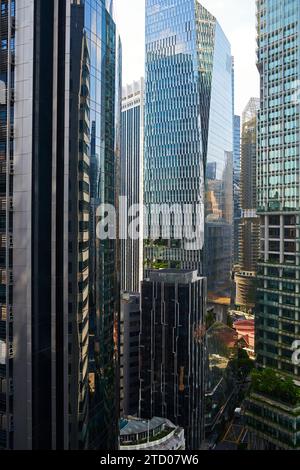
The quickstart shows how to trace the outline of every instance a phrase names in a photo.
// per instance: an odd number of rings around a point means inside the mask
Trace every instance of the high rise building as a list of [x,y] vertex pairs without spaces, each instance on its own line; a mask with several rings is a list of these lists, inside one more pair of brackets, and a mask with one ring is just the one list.
[[13,341],[12,280],[12,253],[13,241],[12,237],[13,193],[12,180],[13,176],[14,110],[15,64],[15,1],[1,2],[0,31],[1,39],[0,62],[0,108],[1,112],[0,119],[0,202],[1,206],[0,225],[0,250],[1,254],[0,263],[1,278],[0,283],[0,449],[12,448],[13,442],[13,360],[14,350]]
[[140,294],[123,292],[121,296],[120,325],[120,408],[121,416],[125,417],[130,416],[137,416],[139,407],[139,347],[140,325],[141,317]]
[[[144,257],[147,269],[162,267],[194,269],[208,277],[209,294],[216,299],[230,290],[230,275],[232,256],[233,193],[232,172],[233,133],[232,60],[230,45],[216,19],[196,0],[146,0],[146,70],[145,93],[145,180],[144,197],[148,213],[158,216],[156,205],[165,205],[161,210],[165,216],[166,205],[170,208],[171,233],[166,236],[158,223],[158,239],[154,240],[150,233],[154,226],[153,217],[148,217],[148,239],[145,243]],[[183,228],[196,229],[194,243],[190,244],[185,232],[181,237]],[[184,211],[182,206],[190,204],[189,215],[182,224],[178,214]],[[195,205],[203,215],[197,222]]]
[[238,245],[239,235],[239,228],[241,216],[240,186],[241,172],[241,120],[240,116],[234,115],[234,127],[233,134],[234,138],[233,153],[233,185],[234,207],[234,231],[233,244],[234,260],[234,264],[238,264],[239,249]]
[[[142,77],[140,80],[123,88],[122,105],[122,129],[121,152],[121,196],[126,197],[125,205],[122,212],[124,216],[124,221],[122,225],[125,230],[121,242],[121,291],[139,292],[141,287],[140,284],[143,277],[143,171],[144,127],[144,80]],[[129,233],[127,221],[130,223],[136,214],[135,210],[138,205],[140,208],[140,237],[136,238],[133,233]]]
[[118,226],[115,239],[100,240],[97,235],[97,224],[101,218],[97,210],[99,204],[108,204],[115,207],[117,216],[119,211],[120,179],[122,75],[122,47],[114,19],[113,0],[89,0],[85,6],[87,22],[92,24],[93,39],[90,44],[95,64],[96,81],[92,83],[95,93],[96,111],[91,118],[91,161],[92,165],[91,176],[91,239],[90,245],[94,266],[90,300],[90,351],[89,379],[91,386],[89,409],[89,446],[93,449],[117,449],[119,432],[119,323],[120,301],[120,252]]
[[242,122],[241,172],[240,186],[241,188],[241,199],[242,215],[239,226],[239,271],[236,275],[236,285],[237,289],[236,304],[240,307],[250,310],[254,309],[255,299],[255,280],[257,264],[260,254],[260,220],[256,213],[257,189],[256,179],[257,171],[257,115],[259,108],[259,99],[255,98],[251,98],[244,111]]
[[258,264],[258,290],[256,308],[256,351],[259,378],[254,382],[254,390],[248,402],[247,413],[251,447],[267,449],[300,449],[299,419],[300,415],[299,398],[299,367],[293,359],[293,343],[300,338],[299,322],[300,302],[300,270],[299,227],[300,223],[299,198],[299,148],[300,123],[299,119],[300,41],[300,4],[298,0],[258,0],[257,5],[258,31],[258,67],[261,79],[261,100],[258,118],[257,188],[257,210],[261,223],[261,258]]
[[206,278],[199,278],[196,271],[164,269],[149,272],[149,278],[143,281],[142,286],[140,352],[140,417],[148,419],[157,416],[170,419],[175,425],[183,427],[185,431],[187,449],[192,450],[199,449],[204,436],[205,344]]
[[236,265],[238,261],[238,240],[239,224],[241,215],[240,192],[241,159],[241,117],[235,114],[235,64],[234,57],[232,57],[232,94],[233,130],[233,215],[233,238],[232,242],[233,256],[233,264]]
[[[1,196],[2,204],[1,243],[2,257],[0,333],[0,448],[20,449],[77,449],[98,448],[110,441],[113,448],[117,446],[118,428],[117,416],[105,417],[115,400],[116,392],[110,393],[117,382],[109,365],[116,356],[114,336],[115,316],[107,309],[94,309],[90,293],[95,286],[89,268],[94,267],[97,280],[110,276],[110,284],[105,286],[115,313],[117,285],[112,273],[116,271],[113,245],[110,253],[103,253],[100,243],[94,244],[95,233],[90,230],[92,213],[91,207],[92,186],[97,180],[99,201],[114,202],[116,184],[113,178],[117,165],[117,128],[115,124],[118,112],[115,89],[118,83],[117,54],[118,42],[114,23],[103,0],[35,0],[14,1],[1,1],[0,21],[1,29],[0,74],[8,99],[1,101]],[[91,162],[94,157],[99,163],[97,177],[91,169]],[[107,354],[97,358],[102,347]],[[93,250],[97,244],[97,260]],[[100,344],[104,336],[106,345]]]

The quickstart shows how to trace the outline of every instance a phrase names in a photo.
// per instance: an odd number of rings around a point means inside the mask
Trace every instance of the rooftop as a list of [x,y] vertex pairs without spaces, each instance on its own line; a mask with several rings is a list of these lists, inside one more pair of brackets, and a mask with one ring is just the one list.
[[150,420],[145,420],[134,418],[129,417],[129,418],[121,421],[120,426],[120,435],[122,436],[136,434],[153,431],[164,424],[168,425],[170,427],[174,427],[167,419],[163,418],[155,417]]
[[172,269],[161,269],[159,270],[153,270],[149,272],[149,280],[153,282],[161,282],[179,284],[187,284],[195,282],[201,279],[205,279],[198,276],[198,272],[194,270]]
[[139,293],[129,292],[122,292],[121,295],[121,300],[124,302],[132,303],[136,303],[140,301],[140,295]]
[[120,421],[120,450],[156,450],[171,450],[184,449],[185,447],[184,430],[180,427],[176,426],[166,418],[153,417],[150,421],[133,417],[129,417]]

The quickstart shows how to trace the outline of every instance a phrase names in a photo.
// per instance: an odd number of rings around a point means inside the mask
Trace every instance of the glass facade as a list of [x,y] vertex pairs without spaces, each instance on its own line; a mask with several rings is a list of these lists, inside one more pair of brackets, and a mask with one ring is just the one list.
[[253,394],[250,399],[246,401],[247,411],[247,422],[251,432],[249,434],[249,443],[250,449],[261,450],[299,450],[300,446],[300,407],[290,407],[275,401],[270,397],[263,397],[263,402],[261,395],[255,395]]
[[234,254],[234,264],[238,264],[238,255],[239,251],[238,248],[239,226],[241,215],[240,185],[241,169],[241,120],[240,116],[234,115],[234,128],[233,132],[234,136],[233,153],[233,184],[234,206],[234,237],[233,241],[234,247],[233,246]]
[[[256,349],[258,366],[271,368],[294,379],[299,378],[299,367],[292,360],[292,346],[294,341],[300,339],[299,321],[300,303],[300,271],[299,226],[300,222],[299,201],[299,135],[299,98],[298,94],[300,74],[300,5],[298,0],[259,0],[257,4],[258,32],[258,67],[261,79],[261,104],[258,116],[257,197],[257,210],[261,220],[261,258],[258,264],[258,289],[256,307]],[[274,403],[275,411],[274,416],[263,423],[259,417],[268,407],[267,400],[260,396],[262,411],[255,411],[256,419],[251,416],[254,406],[249,413],[249,426],[263,441],[272,443],[277,428],[276,448],[285,448],[287,441],[280,436],[277,416],[281,405]],[[296,438],[297,429],[293,428],[294,436],[288,438],[292,448],[299,447]],[[287,431],[287,424],[282,427]]]
[[[81,350],[83,354],[80,365],[80,376],[76,378],[76,371],[71,371],[70,382],[75,388],[82,382],[78,396],[82,398],[75,406],[80,409],[82,441],[86,447],[113,449],[117,447],[118,405],[118,360],[116,336],[118,329],[118,256],[116,240],[101,241],[96,238],[97,210],[100,203],[114,204],[119,192],[119,136],[121,104],[120,100],[121,80],[120,44],[112,14],[112,3],[96,0],[84,0],[79,3],[71,2],[71,79],[73,95],[70,103],[76,106],[70,110],[70,127],[78,106],[79,110],[79,136],[78,145],[80,157],[79,164],[79,201],[70,207],[79,207],[78,236],[78,246],[79,250],[77,282],[79,287],[77,316],[80,320],[78,327],[71,329],[73,333],[70,337],[70,349],[75,347],[78,328],[81,336]],[[76,99],[76,60],[81,61],[80,104]],[[74,311],[74,303],[69,313],[71,318]],[[74,237],[74,226],[70,232]]]
[[205,327],[204,323],[206,304],[206,279],[197,277],[197,271],[166,270],[150,271],[149,279],[145,279],[142,284],[140,351],[140,417],[148,419],[157,416],[166,417],[185,429],[186,445],[187,450],[199,450],[204,437],[204,409],[205,375],[204,361],[205,351]]
[[140,324],[141,315],[140,302],[140,294],[122,293],[121,298],[120,323],[120,412],[122,417],[133,416],[137,416],[139,407],[139,346]]
[[[178,217],[173,217],[171,239],[164,239],[162,232],[158,241],[147,240],[145,244],[145,268],[165,267],[195,269],[208,276],[209,291],[216,297],[229,286],[232,251],[233,196],[232,189],[233,118],[232,111],[232,62],[230,46],[215,18],[195,0],[146,0],[146,73],[145,96],[145,204],[148,209],[154,204],[178,205],[182,208],[184,204],[201,205],[206,211],[206,224],[203,216],[200,225],[201,238],[199,249],[187,250],[186,238],[176,239]],[[204,230],[206,244],[203,248]],[[192,217],[191,226],[196,220]],[[147,223],[152,226],[148,218]]]
[[259,99],[251,98],[243,113],[242,126],[241,167],[240,190],[242,214],[239,225],[239,238],[238,242],[239,254],[238,258],[240,271],[236,275],[236,283],[237,289],[236,304],[250,311],[254,308],[255,300],[255,279],[257,264],[260,253],[260,220],[256,213],[257,188],[256,183],[257,159],[257,115],[260,103]]
[[234,155],[233,159],[234,175],[235,181],[239,182],[240,179],[241,165],[241,120],[240,116],[235,115],[234,118]]
[[70,177],[70,182],[78,180],[78,185],[70,183],[69,197],[70,201],[69,210],[69,238],[70,242],[69,257],[69,264],[73,267],[69,269],[69,289],[70,293],[69,310],[69,334],[68,349],[73,357],[77,356],[78,360],[70,360],[69,364],[70,414],[69,426],[70,432],[70,448],[87,448],[88,442],[88,352],[89,296],[89,218],[90,196],[90,137],[91,133],[90,120],[91,102],[90,87],[91,67],[90,46],[84,26],[84,5],[74,4],[71,8],[70,34],[72,39],[70,54],[71,73],[70,78],[72,82],[70,105],[70,155],[69,159]]
[[9,99],[3,101],[1,94],[0,179],[1,204],[0,251],[2,255],[0,300],[0,448],[27,449],[116,449],[118,440],[118,303],[119,291],[118,266],[119,254],[116,242],[102,244],[96,238],[96,208],[101,201],[114,204],[119,190],[121,55],[121,47],[112,15],[112,3],[101,0],[29,0],[22,2],[0,1],[0,81]]
[[300,6],[298,1],[261,1],[258,5],[258,39],[259,43],[258,56],[258,64],[261,75],[262,89],[266,90],[261,97],[261,109],[258,116],[258,147],[257,200],[258,212],[261,217],[261,261],[259,265],[259,276],[260,286],[258,290],[257,309],[257,346],[258,364],[277,368],[292,376],[300,374],[298,368],[292,364],[291,346],[294,340],[299,339],[300,275],[299,226],[299,197],[298,193],[299,165],[299,104],[294,99],[296,82],[300,77]]
[[90,112],[91,144],[91,195],[90,248],[92,256],[90,299],[90,320],[89,331],[90,339],[89,352],[90,356],[89,367],[89,447],[93,449],[116,449],[118,444],[119,389],[118,382],[118,347],[119,277],[119,258],[117,242],[113,240],[100,240],[96,238],[97,208],[101,203],[115,205],[120,189],[119,177],[120,153],[121,73],[121,46],[112,13],[112,1],[84,0],[85,28],[91,56],[90,93],[91,108]]
[[[220,298],[230,297],[230,273],[232,265],[233,221],[233,124],[232,67],[231,47],[219,24],[215,22],[215,32],[212,67],[210,71],[211,75],[211,89],[208,128],[208,143],[206,159],[206,225],[205,248],[205,267],[204,272],[208,279],[208,298],[216,301]],[[200,13],[203,9],[199,5]]]
[[13,415],[13,350],[12,281],[12,220],[13,162],[14,116],[13,112],[14,100],[14,77],[15,37],[15,1],[1,0],[0,21],[1,26],[0,33],[0,92],[1,96],[0,109],[0,236],[0,355],[0,449],[12,448],[13,429],[12,425]]
[[[144,125],[144,80],[142,77],[140,80],[123,88],[122,105],[122,128],[121,151],[121,195],[127,198],[123,212],[131,219],[133,206],[139,206],[140,214],[140,221],[143,220],[143,167]],[[121,290],[129,292],[139,292],[143,274],[143,242],[142,235],[143,231],[142,226],[140,231],[141,235],[137,241],[130,233],[125,234],[127,239],[121,239]],[[128,231],[126,220],[124,229]]]

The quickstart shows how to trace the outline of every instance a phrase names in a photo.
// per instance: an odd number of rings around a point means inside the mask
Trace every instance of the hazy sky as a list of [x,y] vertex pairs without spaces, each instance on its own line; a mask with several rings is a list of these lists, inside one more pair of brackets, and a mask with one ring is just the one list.
[[[236,98],[236,113],[241,114],[250,97],[255,96],[259,96],[259,79],[256,67],[256,57],[255,52],[256,48],[255,9],[255,0],[202,0],[201,2],[211,13],[215,15],[232,45],[232,52],[235,58],[236,82],[235,92]],[[144,75],[144,0],[114,0],[116,18],[123,45],[123,84],[129,83]]]

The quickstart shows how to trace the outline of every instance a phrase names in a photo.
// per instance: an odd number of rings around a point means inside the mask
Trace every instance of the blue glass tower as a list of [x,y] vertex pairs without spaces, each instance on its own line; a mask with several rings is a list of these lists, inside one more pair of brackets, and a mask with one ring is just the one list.
[[121,112],[121,45],[113,15],[113,0],[86,0],[82,2],[84,7],[85,21],[91,56],[91,71],[90,78],[91,108],[90,120],[91,134],[91,192],[90,221],[91,278],[90,285],[90,317],[89,332],[90,336],[89,353],[89,413],[88,430],[89,448],[94,449],[116,449],[118,444],[119,395],[118,350],[119,295],[120,281],[119,248],[116,240],[97,240],[96,229],[98,220],[97,211],[99,204],[109,204],[116,207],[120,189],[120,134]]
[[[150,235],[146,242],[144,252],[145,268],[176,268],[195,269],[200,273],[208,276],[208,290],[212,297],[217,297],[229,288],[232,251],[231,243],[233,214],[232,171],[233,134],[232,95],[232,62],[230,45],[216,19],[196,0],[146,0],[146,73],[145,96],[145,204],[149,213],[154,204],[177,205],[182,208],[186,204],[192,204],[192,226],[196,225],[195,208],[197,204],[206,209],[200,224],[199,245],[193,249],[187,249],[187,239],[178,236],[177,230],[178,218],[173,214],[170,237],[166,239],[162,232],[156,241]],[[151,217],[148,221],[148,236],[151,231]]]

